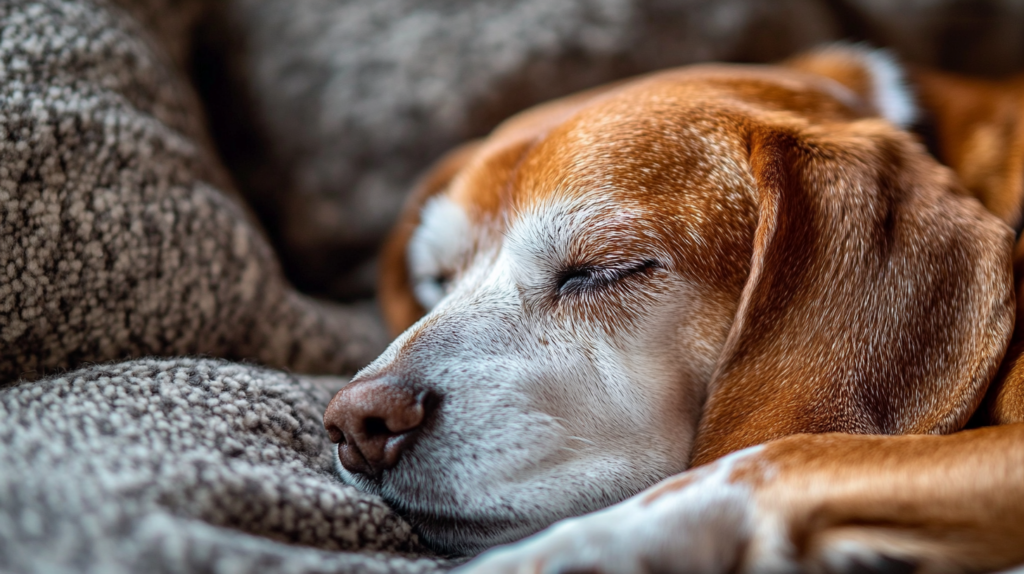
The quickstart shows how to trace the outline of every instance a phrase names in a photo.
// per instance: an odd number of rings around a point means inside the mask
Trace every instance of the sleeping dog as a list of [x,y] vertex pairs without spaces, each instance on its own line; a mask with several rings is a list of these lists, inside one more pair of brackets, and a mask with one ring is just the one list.
[[466,567],[472,572],[691,572],[834,571],[899,564],[926,571],[986,571],[1024,562],[1024,424],[1024,373],[1011,339],[1014,328],[1013,230],[1019,224],[1024,167],[1023,87],[905,70],[883,52],[837,45],[773,66],[703,65],[667,71],[595,89],[529,110],[503,123],[488,138],[453,151],[424,178],[385,250],[380,294],[388,320],[400,337],[331,401],[323,421],[338,449],[339,472],[350,483],[379,495],[405,514],[429,543],[448,552],[469,554],[522,538],[570,516],[532,538],[486,554]]

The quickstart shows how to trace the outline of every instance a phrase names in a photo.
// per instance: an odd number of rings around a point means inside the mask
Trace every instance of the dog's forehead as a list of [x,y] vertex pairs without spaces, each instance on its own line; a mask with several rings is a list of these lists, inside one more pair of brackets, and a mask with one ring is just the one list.
[[[583,247],[593,253],[607,249],[627,250],[660,237],[678,260],[694,257],[736,260],[729,268],[731,277],[740,274],[752,224],[756,217],[756,202],[741,123],[746,119],[729,104],[723,105],[719,89],[696,82],[680,82],[629,89],[596,97],[597,101],[560,109],[546,109],[531,127],[529,119],[495,134],[473,162],[454,180],[445,196],[463,209],[476,228],[500,236],[536,226],[538,216],[549,223],[548,228],[561,224],[572,228],[556,236],[590,240]],[[614,245],[601,242],[613,236],[620,240]]]
[[554,198],[566,200],[586,197],[651,208],[660,203],[665,214],[702,208],[707,202],[738,201],[736,194],[748,193],[743,140],[732,118],[710,102],[705,106],[673,94],[645,93],[643,98],[617,98],[581,112],[552,130],[525,153],[510,187],[507,202],[513,211],[526,212],[534,203],[547,203]]
[[852,94],[830,79],[779,68],[768,73],[758,67],[710,65],[658,73],[640,80],[587,92],[537,107],[515,116],[497,128],[449,188],[448,197],[465,208],[472,218],[494,221],[513,221],[517,212],[530,212],[532,204],[590,196],[615,201],[659,206],[666,213],[702,214],[723,211],[723,204],[744,201],[737,194],[750,193],[747,142],[752,126],[768,121],[803,122],[849,121],[862,115],[848,104]]
[[710,203],[739,200],[733,195],[748,192],[742,131],[739,126],[743,119],[709,94],[707,87],[692,82],[626,90],[556,114],[547,109],[538,117],[518,122],[513,129],[499,130],[453,184],[448,195],[477,218],[513,222],[517,213],[532,212],[534,205],[573,201],[582,197],[648,207],[663,201],[670,211],[701,210]]
[[772,123],[794,124],[853,120],[861,115],[835,94],[840,88],[816,76],[779,70],[769,74],[753,67],[707,66],[674,71],[549,103],[514,117],[494,131],[448,186],[443,196],[463,211],[475,237],[463,245],[497,245],[528,230],[533,245],[550,253],[586,252],[598,258],[605,250],[620,258],[647,257],[642,251],[657,243],[671,260],[702,283],[733,286],[746,274],[757,215],[757,194],[749,164],[750,133]]

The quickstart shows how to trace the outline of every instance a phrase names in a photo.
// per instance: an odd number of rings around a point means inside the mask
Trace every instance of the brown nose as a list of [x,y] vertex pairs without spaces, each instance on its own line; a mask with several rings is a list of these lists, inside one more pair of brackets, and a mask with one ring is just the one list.
[[428,412],[435,402],[428,392],[413,390],[395,378],[383,377],[349,384],[336,394],[329,404],[324,415],[324,425],[332,441],[339,444],[338,453],[342,466],[350,472],[375,476],[396,465],[403,451],[411,446]]

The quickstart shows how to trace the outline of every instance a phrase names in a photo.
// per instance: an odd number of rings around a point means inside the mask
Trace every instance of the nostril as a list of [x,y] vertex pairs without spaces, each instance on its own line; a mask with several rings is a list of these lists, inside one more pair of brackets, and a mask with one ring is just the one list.
[[427,418],[439,407],[441,400],[440,395],[432,391],[428,390],[420,393],[417,398],[422,410],[422,418]]
[[437,407],[440,400],[436,393],[416,388],[401,380],[383,377],[351,383],[336,394],[325,411],[324,425],[333,442],[337,443],[339,460],[344,468],[350,472],[376,476],[397,464],[403,452],[419,440],[420,432],[427,419]]
[[397,434],[391,431],[383,418],[375,417],[370,417],[364,420],[364,433],[369,437]]
[[324,418],[325,418],[324,426],[328,433],[330,440],[334,443],[345,443],[345,437],[343,432],[337,425],[332,423],[327,420],[327,413]]

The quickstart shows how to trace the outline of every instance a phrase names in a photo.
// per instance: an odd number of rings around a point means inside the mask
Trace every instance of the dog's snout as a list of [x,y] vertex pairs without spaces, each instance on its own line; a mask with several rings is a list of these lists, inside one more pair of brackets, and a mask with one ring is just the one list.
[[324,424],[332,441],[338,444],[339,459],[343,467],[350,472],[374,476],[396,465],[403,452],[411,446],[421,426],[436,402],[432,393],[413,389],[390,376],[356,382],[347,386],[337,393],[329,404],[324,415]]

